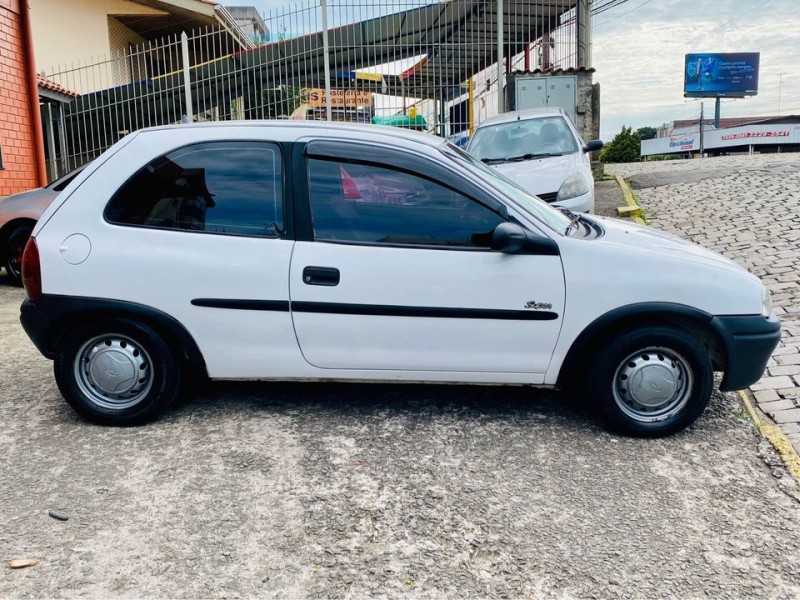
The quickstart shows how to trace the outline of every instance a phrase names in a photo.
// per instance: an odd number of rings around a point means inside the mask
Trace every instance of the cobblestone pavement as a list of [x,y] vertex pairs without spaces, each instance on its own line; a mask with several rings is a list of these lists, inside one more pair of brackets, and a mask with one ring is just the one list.
[[761,278],[772,294],[772,300],[783,327],[781,343],[770,360],[765,377],[751,388],[761,409],[778,423],[797,451],[800,452],[800,153],[724,157],[689,160],[639,163],[624,165],[606,165],[606,171],[622,174],[635,187],[650,224],[689,239],[733,259]]

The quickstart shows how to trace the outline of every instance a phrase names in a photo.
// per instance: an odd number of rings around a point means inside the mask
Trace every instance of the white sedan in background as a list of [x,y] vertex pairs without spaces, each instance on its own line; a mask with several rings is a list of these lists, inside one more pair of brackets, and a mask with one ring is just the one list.
[[468,152],[486,164],[492,166],[530,193],[534,194],[546,202],[555,203],[572,211],[594,213],[594,183],[590,165],[589,153],[601,149],[604,143],[598,139],[585,144],[565,112],[558,108],[541,108],[505,113],[482,122],[473,135],[467,147]]

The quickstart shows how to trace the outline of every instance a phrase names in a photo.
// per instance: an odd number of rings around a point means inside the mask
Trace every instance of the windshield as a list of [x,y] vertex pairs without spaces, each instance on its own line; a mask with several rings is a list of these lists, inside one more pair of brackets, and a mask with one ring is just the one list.
[[497,163],[515,160],[522,160],[576,153],[579,149],[575,136],[562,116],[549,116],[512,121],[482,127],[477,130],[469,147],[470,154],[487,163]]
[[530,193],[494,169],[489,167],[461,149],[450,143],[445,143],[440,148],[445,155],[454,160],[488,183],[498,191],[511,199],[536,218],[558,233],[563,234],[571,223],[570,219],[564,214]]

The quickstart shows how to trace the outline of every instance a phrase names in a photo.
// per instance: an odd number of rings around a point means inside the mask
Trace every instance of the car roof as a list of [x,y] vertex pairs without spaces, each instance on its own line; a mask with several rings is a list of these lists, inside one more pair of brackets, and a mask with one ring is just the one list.
[[190,128],[194,130],[202,128],[226,129],[251,128],[280,128],[286,130],[296,130],[298,139],[307,135],[320,134],[345,134],[350,135],[360,132],[370,136],[379,136],[421,144],[431,147],[441,146],[445,141],[440,137],[425,133],[407,130],[402,128],[380,125],[338,122],[295,120],[253,120],[249,121],[232,121],[177,124],[141,129],[136,133],[145,135],[149,132],[169,130],[181,131]]
[[494,116],[481,122],[478,128],[509,122],[520,120],[525,120],[534,118],[547,117],[565,116],[563,109],[550,107],[527,109],[519,111],[513,111]]

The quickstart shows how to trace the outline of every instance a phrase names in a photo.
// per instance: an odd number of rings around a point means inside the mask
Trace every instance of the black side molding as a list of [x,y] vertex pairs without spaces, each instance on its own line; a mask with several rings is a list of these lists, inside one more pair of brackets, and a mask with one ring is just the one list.
[[468,319],[513,320],[531,321],[554,320],[558,318],[558,314],[550,311],[518,310],[466,308],[404,306],[315,302],[298,302],[291,302],[292,312],[377,316],[417,317]]
[[270,311],[329,314],[350,315],[406,317],[505,320],[536,321],[558,320],[559,314],[549,311],[467,308],[406,306],[296,301],[295,302],[266,300],[201,298],[192,300],[190,304],[202,307],[262,311]]
[[198,298],[191,301],[192,305],[200,307],[231,309],[262,311],[269,311],[288,312],[290,308],[288,301],[241,299]]

